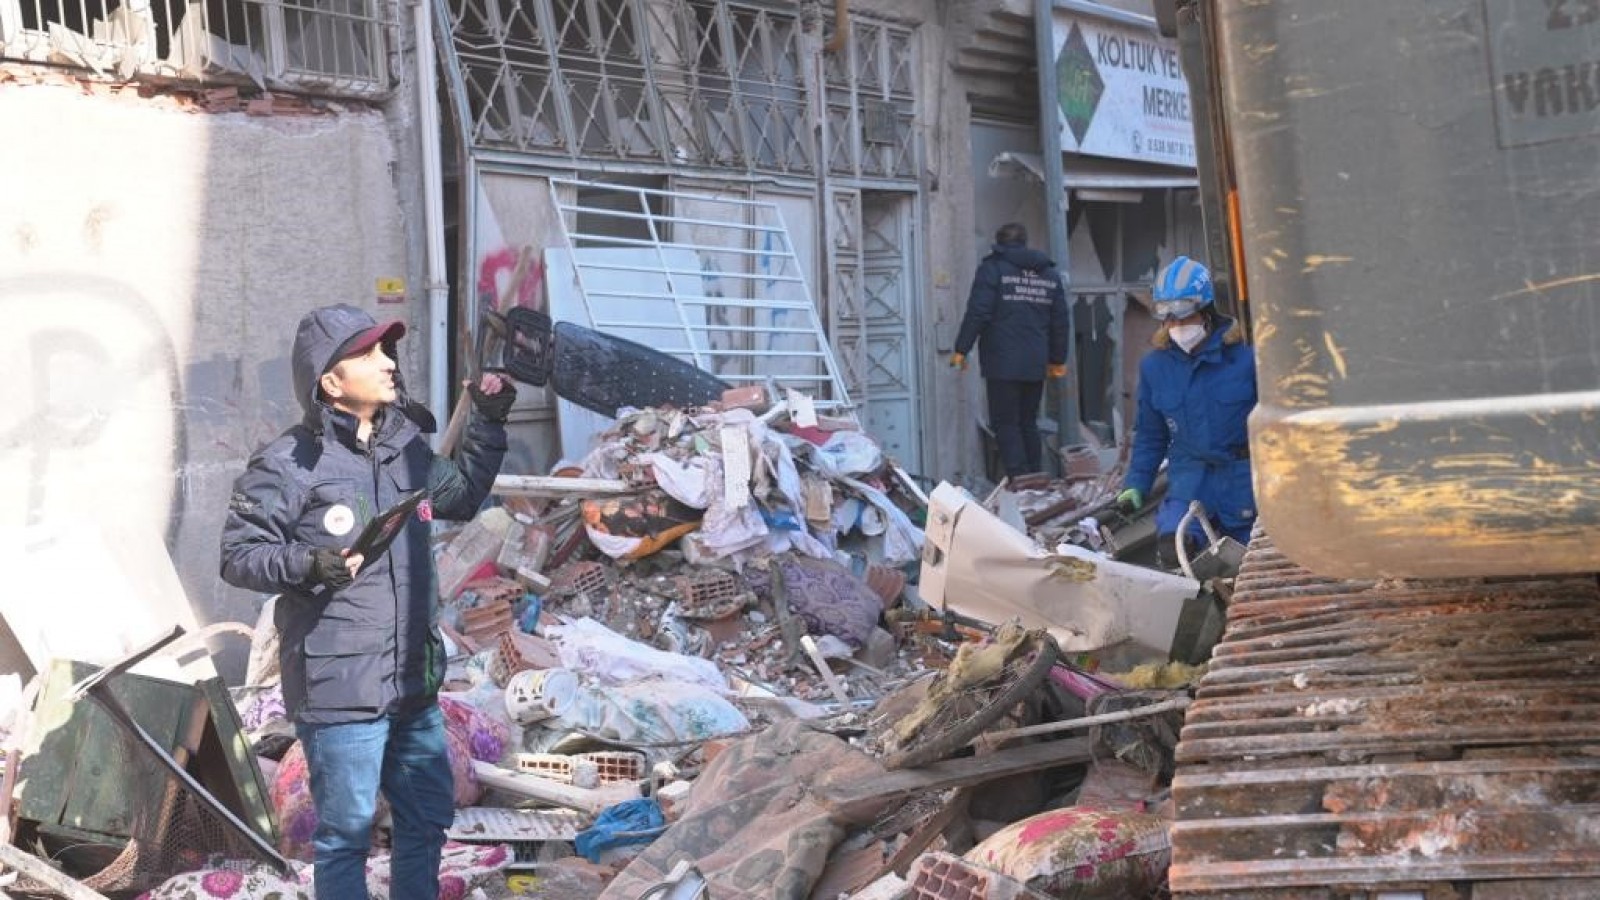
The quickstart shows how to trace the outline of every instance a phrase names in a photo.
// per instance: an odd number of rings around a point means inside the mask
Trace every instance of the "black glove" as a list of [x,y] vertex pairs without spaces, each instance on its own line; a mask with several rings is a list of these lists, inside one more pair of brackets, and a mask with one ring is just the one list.
[[325,548],[317,548],[312,551],[311,578],[313,584],[327,585],[332,591],[339,591],[349,586],[354,580],[346,565],[346,558],[338,551]]
[[491,422],[505,423],[517,398],[515,387],[509,381],[505,381],[499,391],[493,394],[484,393],[476,384],[469,385],[469,391],[474,406],[478,412]]

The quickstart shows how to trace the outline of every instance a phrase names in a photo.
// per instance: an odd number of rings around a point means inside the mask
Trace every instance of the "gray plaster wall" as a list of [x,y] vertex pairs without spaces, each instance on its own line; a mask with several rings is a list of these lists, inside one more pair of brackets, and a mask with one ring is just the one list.
[[[33,604],[58,603],[61,629],[119,631],[133,645],[174,623],[254,622],[260,598],[227,586],[218,579],[218,537],[231,486],[253,450],[301,416],[290,390],[289,349],[297,318],[316,305],[345,300],[407,323],[415,336],[404,350],[404,373],[416,393],[426,392],[423,293],[408,242],[406,208],[415,208],[415,191],[398,189],[395,133],[378,110],[270,118],[188,112],[169,102],[91,95],[67,87],[0,85],[0,118],[9,136],[0,147],[0,310],[0,381],[11,401],[0,408],[0,538]],[[243,642],[217,644],[224,675],[242,675]],[[409,292],[396,303],[378,302],[379,278],[403,278]],[[0,670],[24,669],[14,650],[0,644]],[[63,569],[63,560],[102,561],[99,568]]]

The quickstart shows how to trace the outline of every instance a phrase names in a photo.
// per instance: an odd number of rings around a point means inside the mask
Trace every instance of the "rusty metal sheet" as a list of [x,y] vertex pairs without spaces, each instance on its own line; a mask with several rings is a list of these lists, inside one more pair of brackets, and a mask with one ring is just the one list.
[[1593,578],[1486,582],[1432,581],[1337,582],[1318,578],[1290,562],[1259,532],[1242,567],[1225,634],[1186,718],[1172,791],[1177,809],[1170,881],[1175,898],[1245,897],[1278,900],[1413,890],[1430,897],[1473,883],[1521,879],[1548,884],[1600,877],[1600,760],[1592,752],[1600,742],[1600,589]]

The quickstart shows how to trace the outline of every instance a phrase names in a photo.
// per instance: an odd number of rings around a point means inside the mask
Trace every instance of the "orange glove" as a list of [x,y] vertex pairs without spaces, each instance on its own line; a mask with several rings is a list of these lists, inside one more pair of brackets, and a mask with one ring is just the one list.
[[967,363],[965,355],[961,353],[953,353],[949,360],[950,367],[965,371],[967,368]]
[[1060,379],[1065,377],[1067,373],[1067,367],[1064,363],[1057,365],[1047,365],[1047,376],[1052,379]]

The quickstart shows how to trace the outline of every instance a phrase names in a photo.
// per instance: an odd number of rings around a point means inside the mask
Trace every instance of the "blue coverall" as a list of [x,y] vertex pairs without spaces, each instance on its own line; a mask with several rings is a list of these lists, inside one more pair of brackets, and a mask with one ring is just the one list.
[[[1164,540],[1175,534],[1191,500],[1199,499],[1220,532],[1247,543],[1256,515],[1249,456],[1247,419],[1257,400],[1254,351],[1248,344],[1224,340],[1228,331],[1236,326],[1231,319],[1217,315],[1214,328],[1191,354],[1174,345],[1153,350],[1141,361],[1133,449],[1126,485],[1148,496],[1163,458],[1168,460],[1168,490],[1156,518],[1158,536]],[[1191,529],[1191,536],[1204,539],[1197,522]]]

